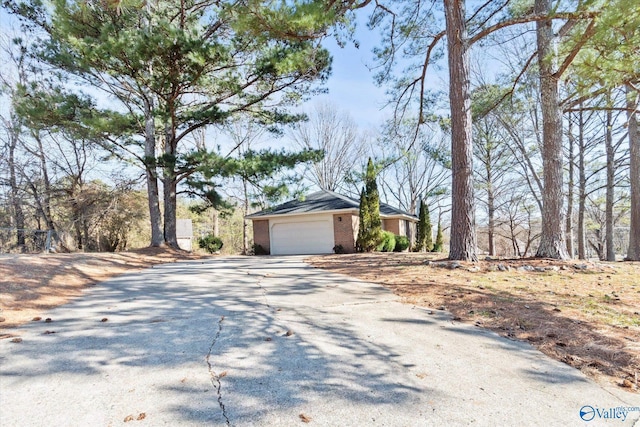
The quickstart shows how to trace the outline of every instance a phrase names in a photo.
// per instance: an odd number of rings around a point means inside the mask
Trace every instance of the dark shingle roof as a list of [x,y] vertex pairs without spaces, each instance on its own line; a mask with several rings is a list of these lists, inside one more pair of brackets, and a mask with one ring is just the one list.
[[[306,196],[303,200],[299,200],[295,199],[274,207],[247,216],[247,218],[254,218],[264,216],[292,214],[319,213],[324,211],[345,210],[359,210],[359,201],[355,199],[329,191],[322,190]],[[380,213],[384,216],[394,216],[401,215],[416,218],[415,216],[386,204],[380,202]]]

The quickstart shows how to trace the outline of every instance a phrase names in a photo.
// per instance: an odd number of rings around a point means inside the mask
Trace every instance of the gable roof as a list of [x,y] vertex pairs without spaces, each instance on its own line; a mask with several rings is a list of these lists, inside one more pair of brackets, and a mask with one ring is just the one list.
[[[350,197],[329,191],[325,190],[322,190],[308,195],[302,200],[294,199],[279,205],[247,216],[247,218],[253,219],[261,217],[268,217],[282,215],[304,214],[319,213],[331,211],[359,211],[359,201]],[[380,215],[383,217],[402,216],[417,220],[416,216],[386,204],[380,202]]]

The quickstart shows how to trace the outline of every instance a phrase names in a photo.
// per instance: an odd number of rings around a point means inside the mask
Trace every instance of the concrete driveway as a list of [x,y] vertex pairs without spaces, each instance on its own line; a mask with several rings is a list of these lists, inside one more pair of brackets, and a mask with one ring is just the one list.
[[230,257],[166,265],[119,277],[91,288],[80,299],[45,314],[54,321],[33,323],[21,328],[22,343],[0,342],[0,426],[114,426],[118,425],[219,426],[301,426],[418,426],[471,425],[564,426],[634,426],[640,415],[640,397],[614,388],[603,389],[572,368],[545,357],[528,345],[510,341],[474,327],[451,321],[449,314],[401,304],[395,296],[380,286],[310,268],[298,257]]

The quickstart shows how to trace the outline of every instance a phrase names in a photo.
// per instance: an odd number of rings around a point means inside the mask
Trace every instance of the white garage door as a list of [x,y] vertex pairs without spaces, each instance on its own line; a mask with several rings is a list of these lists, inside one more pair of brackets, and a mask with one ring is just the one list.
[[334,241],[333,228],[330,219],[318,220],[299,222],[277,223],[272,226],[271,233],[271,254],[276,255],[303,254],[320,254],[333,252]]

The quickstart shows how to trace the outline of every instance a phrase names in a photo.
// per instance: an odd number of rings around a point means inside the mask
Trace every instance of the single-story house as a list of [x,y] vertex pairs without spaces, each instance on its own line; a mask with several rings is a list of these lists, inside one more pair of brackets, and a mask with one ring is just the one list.
[[[274,255],[299,254],[318,254],[333,253],[336,246],[341,245],[345,253],[355,252],[359,221],[359,201],[355,199],[329,191],[322,190],[311,194],[300,200],[292,200],[277,206],[246,216],[253,221],[254,244],[259,246],[267,253]],[[418,217],[380,202],[380,215],[382,222],[382,228],[395,234],[407,236],[411,242],[415,241]]]

